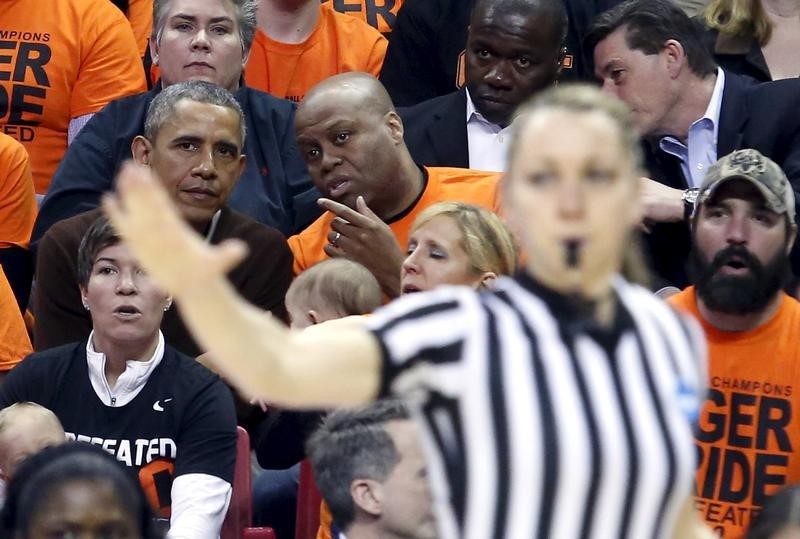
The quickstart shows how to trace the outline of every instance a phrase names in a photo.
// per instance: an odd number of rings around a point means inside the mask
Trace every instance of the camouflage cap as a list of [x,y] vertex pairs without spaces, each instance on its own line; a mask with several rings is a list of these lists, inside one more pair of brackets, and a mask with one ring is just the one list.
[[719,186],[730,180],[739,179],[751,182],[763,195],[768,208],[778,214],[785,213],[790,223],[795,224],[795,199],[794,192],[785,174],[777,164],[754,149],[741,149],[733,152],[723,157],[710,167],[701,186],[696,203],[696,209],[712,196]]

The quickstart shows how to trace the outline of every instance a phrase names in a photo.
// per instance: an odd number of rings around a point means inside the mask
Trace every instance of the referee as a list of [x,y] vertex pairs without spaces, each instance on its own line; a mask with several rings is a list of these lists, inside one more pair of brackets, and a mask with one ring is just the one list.
[[[705,360],[698,330],[649,293],[618,276],[633,231],[640,221],[638,140],[622,105],[589,87],[561,87],[540,95],[521,112],[504,187],[505,212],[528,258],[522,275],[499,281],[494,292],[481,294],[455,287],[402,298],[370,317],[367,330],[359,323],[335,323],[292,334],[238,298],[223,276],[244,254],[239,245],[207,246],[177,218],[166,197],[146,171],[126,168],[120,179],[120,199],[107,199],[105,207],[144,265],[178,300],[187,323],[218,360],[215,366],[245,391],[288,406],[311,407],[351,404],[390,394],[406,398],[423,426],[441,538],[614,538],[693,537],[693,533],[675,527],[687,523],[692,513],[681,510],[691,491],[694,454],[690,424],[697,410]],[[364,136],[389,136],[396,117],[389,113],[385,124],[371,125],[358,113],[348,120],[349,140]]]

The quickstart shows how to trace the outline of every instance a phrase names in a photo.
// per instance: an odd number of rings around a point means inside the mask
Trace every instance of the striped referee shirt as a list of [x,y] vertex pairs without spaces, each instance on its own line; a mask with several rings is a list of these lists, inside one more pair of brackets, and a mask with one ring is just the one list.
[[470,289],[453,287],[402,298],[375,313],[367,323],[380,341],[383,355],[382,393],[403,396],[423,425],[423,435],[441,537],[487,539],[653,538],[669,536],[681,506],[690,494],[695,462],[691,424],[696,417],[705,375],[705,349],[701,331],[643,288],[615,279],[614,289],[618,302],[612,327],[599,328],[561,296],[545,289],[525,275],[514,279],[500,279],[493,293],[477,294]]

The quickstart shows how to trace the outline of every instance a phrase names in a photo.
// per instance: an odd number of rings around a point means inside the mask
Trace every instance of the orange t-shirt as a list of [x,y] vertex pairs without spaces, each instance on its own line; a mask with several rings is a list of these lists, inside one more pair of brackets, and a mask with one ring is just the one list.
[[37,212],[37,206],[28,155],[25,149],[19,142],[8,136],[0,133],[0,248],[5,248],[13,246],[27,247],[30,239]]
[[[495,211],[499,211],[498,181],[501,174],[467,169],[439,167],[425,167],[428,176],[425,190],[414,207],[401,218],[388,224],[399,244],[404,248],[407,244],[411,227],[416,218],[424,209],[438,202],[453,201],[472,203]],[[288,242],[294,256],[294,263],[293,267],[295,275],[328,258],[324,251],[324,246],[328,243],[327,235],[330,230],[330,225],[335,216],[332,212],[326,212],[302,232],[289,238]]]
[[0,371],[7,371],[11,369],[23,359],[32,352],[32,346],[20,311],[12,290],[0,266]]
[[139,48],[139,55],[143,58],[145,54],[152,29],[153,11],[153,0],[130,0],[129,4],[127,17],[134,34],[136,42]]
[[696,440],[699,459],[696,480],[695,507],[710,526],[725,539],[739,539],[743,536],[767,496],[785,484],[800,482],[800,302],[784,294],[778,310],[770,320],[754,330],[741,332],[726,332],[718,330],[703,320],[699,313],[694,286],[668,299],[677,308],[695,316],[701,323],[708,341],[709,363],[709,392],[701,412]]
[[0,130],[22,142],[29,153],[36,192],[44,194],[67,147],[68,126],[71,119],[98,111],[111,100],[143,91],[146,87],[144,71],[132,30],[124,15],[109,0],[3,0],[0,12]]
[[327,2],[331,1],[333,9],[341,13],[356,17],[362,20],[385,35],[391,32],[395,22],[398,11],[403,4],[403,0],[321,0]]
[[322,4],[317,26],[304,42],[295,44],[282,43],[274,40],[261,31],[257,30],[245,71],[245,81],[248,86],[298,103],[310,88],[330,76],[341,73],[355,71],[365,71],[377,76],[381,69],[388,42],[378,31],[358,19],[334,11],[329,4]]

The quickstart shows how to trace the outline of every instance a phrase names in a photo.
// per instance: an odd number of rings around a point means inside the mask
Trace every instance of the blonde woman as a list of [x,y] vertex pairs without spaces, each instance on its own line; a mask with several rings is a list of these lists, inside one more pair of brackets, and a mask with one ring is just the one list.
[[800,38],[800,0],[711,0],[702,14],[703,21],[710,30],[708,43],[716,60],[724,69],[763,81],[800,77]]
[[401,267],[401,293],[426,291],[443,284],[466,285],[475,288],[491,288],[497,277],[512,274],[517,266],[516,248],[510,232],[498,216],[490,210],[462,202],[441,202],[430,207],[420,214],[412,226],[407,247],[407,256]]

